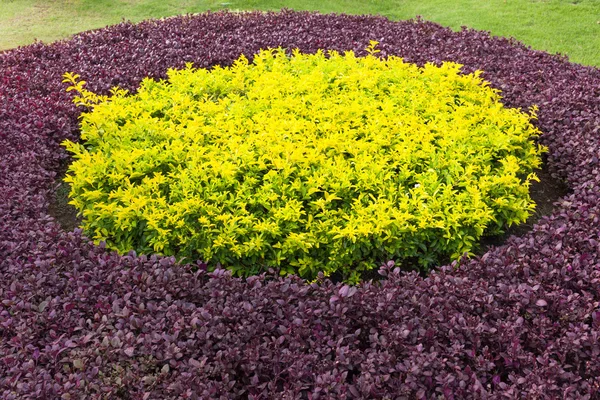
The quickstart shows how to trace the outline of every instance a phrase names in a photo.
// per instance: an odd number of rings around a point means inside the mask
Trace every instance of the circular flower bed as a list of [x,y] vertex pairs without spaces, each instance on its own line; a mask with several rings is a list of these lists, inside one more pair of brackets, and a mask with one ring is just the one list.
[[[208,14],[117,26],[76,36],[72,40],[47,46],[38,44],[0,54],[0,212],[1,218],[0,241],[0,388],[3,398],[349,398],[598,398],[600,386],[600,269],[599,221],[600,71],[526,48],[516,42],[469,30],[456,32],[422,21],[392,22],[382,18],[324,15],[286,11],[281,13]],[[483,70],[483,77],[502,92],[505,105],[526,109],[537,104],[542,144],[547,145],[549,169],[568,181],[573,193],[560,201],[551,216],[542,218],[528,234],[453,268],[446,265],[425,278],[395,270],[390,262],[380,271],[388,277],[380,284],[364,283],[357,288],[323,282],[308,285],[294,277],[235,279],[220,269],[208,275],[166,257],[115,254],[89,242],[79,231],[65,233],[46,212],[56,172],[67,156],[59,144],[66,139],[77,140],[79,113],[60,83],[64,71],[78,71],[94,92],[106,93],[115,84],[135,91],[143,77],[164,78],[168,67],[229,65],[242,54],[249,56],[266,47],[298,48],[304,54],[323,49],[362,53],[370,39],[378,39],[382,56],[396,55],[411,63],[454,61],[464,65],[464,73]]]
[[254,275],[271,267],[314,280],[318,272],[342,274],[346,279],[357,283],[360,273],[377,267],[392,257],[396,262],[411,259],[426,267],[471,251],[482,235],[526,220],[534,205],[529,195],[530,180],[537,179],[532,170],[541,166],[540,149],[532,141],[538,134],[525,113],[502,106],[498,94],[474,74],[460,75],[457,63],[419,68],[394,56],[382,60],[374,56],[376,43],[370,44],[368,57],[356,57],[352,52],[309,55],[266,50],[254,55],[252,64],[242,55],[230,68],[169,70],[167,81],[144,80],[135,96],[120,92],[107,99],[94,95],[68,73],[66,79],[79,94],[73,101],[93,108],[82,115],[81,144],[65,141],[76,160],[69,168],[72,201],[84,217],[84,232],[122,253],[133,249],[142,254],[157,252],[190,260],[203,259],[213,271],[216,262],[240,275]]

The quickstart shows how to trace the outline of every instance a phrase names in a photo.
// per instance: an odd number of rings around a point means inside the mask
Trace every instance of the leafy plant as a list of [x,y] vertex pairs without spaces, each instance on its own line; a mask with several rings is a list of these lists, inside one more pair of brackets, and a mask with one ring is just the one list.
[[397,57],[377,58],[376,42],[372,41],[365,57],[331,51],[307,55],[295,50],[289,56],[284,49],[264,50],[253,56],[252,64],[242,55],[230,67],[170,69],[167,81],[143,80],[135,96],[114,88],[110,97],[97,95],[85,89],[77,75],[65,74],[65,80],[79,94],[73,102],[93,108],[81,115],[81,144],[69,141],[64,143],[75,158],[66,181],[72,184],[72,203],[82,212],[86,233],[123,253],[133,249],[141,253],[156,252],[190,260],[205,259],[212,268],[218,263],[246,276],[272,267],[307,278],[339,272],[354,282],[360,271],[371,269],[388,259],[415,260],[423,267],[458,257],[474,248],[482,235],[500,231],[504,226],[525,221],[535,206],[527,193],[534,169],[540,167],[542,148],[531,141],[539,135],[527,114],[503,106],[498,93],[479,77],[480,73],[462,74],[457,63],[418,67]]

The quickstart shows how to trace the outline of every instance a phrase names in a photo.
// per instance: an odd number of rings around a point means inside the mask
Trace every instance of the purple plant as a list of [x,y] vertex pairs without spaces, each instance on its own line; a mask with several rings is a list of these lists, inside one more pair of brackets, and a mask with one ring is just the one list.
[[[511,39],[492,38],[488,33],[470,30],[454,31],[423,21],[393,22],[380,17],[314,14],[286,11],[279,13],[207,14],[116,26],[75,36],[72,40],[46,45],[39,43],[0,54],[0,394],[4,399],[105,398],[152,399],[177,398],[319,399],[424,398],[466,399],[471,398],[600,399],[600,70],[569,63],[566,59],[530,49]],[[58,143],[68,138],[76,141],[78,112],[60,82],[64,71],[77,71],[88,83],[88,89],[105,93],[116,84],[134,91],[143,76],[164,77],[167,67],[181,67],[188,61],[201,68],[230,63],[241,54],[252,55],[262,48],[280,46],[313,52],[320,48],[362,52],[371,39],[380,41],[381,55],[396,54],[418,64],[448,60],[464,64],[466,73],[481,68],[485,78],[502,91],[506,105],[526,108],[537,103],[542,143],[549,147],[548,162],[551,172],[567,181],[573,193],[556,204],[553,215],[541,219],[532,231],[457,267],[445,265],[425,278],[395,270],[391,262],[381,270],[387,279],[380,284],[366,282],[357,288],[325,282],[309,285],[296,278],[254,277],[245,280],[235,279],[222,269],[208,275],[189,265],[176,265],[171,258],[117,255],[91,243],[77,231],[65,233],[47,211],[58,166],[68,157]]]

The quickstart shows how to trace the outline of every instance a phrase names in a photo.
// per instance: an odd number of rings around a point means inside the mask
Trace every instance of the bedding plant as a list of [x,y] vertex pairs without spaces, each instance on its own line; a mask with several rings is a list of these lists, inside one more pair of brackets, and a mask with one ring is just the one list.
[[82,114],[81,144],[68,141],[64,144],[77,160],[69,167],[72,202],[83,215],[85,228],[90,237],[124,253],[133,249],[144,254],[175,255],[179,261],[203,259],[212,270],[217,263],[242,275],[253,275],[272,267],[313,280],[320,271],[327,276],[336,272],[357,283],[360,272],[374,268],[393,257],[398,262],[409,260],[426,267],[469,253],[484,233],[493,234],[505,226],[525,221],[534,207],[528,192],[533,170],[541,165],[541,149],[531,141],[539,134],[527,114],[503,106],[496,91],[475,74],[459,75],[460,65],[453,63],[419,68],[392,56],[383,60],[376,57],[376,42],[370,44],[367,57],[356,57],[353,52],[304,55],[294,50],[289,57],[284,49],[260,51],[250,64],[243,55],[229,68],[168,70],[168,81],[143,80],[134,97],[115,89],[111,98],[102,98],[86,90],[77,75],[67,74],[65,79],[79,95],[73,101],[94,111]]
[[[139,399],[192,398],[343,398],[347,399],[396,398],[483,398],[596,399],[600,397],[600,256],[599,222],[600,70],[570,63],[564,58],[532,50],[515,41],[467,29],[457,32],[423,21],[392,22],[381,17],[334,15],[285,11],[280,13],[206,14],[109,27],[50,45],[37,44],[0,53],[0,216],[0,392],[2,398],[122,398]],[[365,56],[365,48],[373,37],[379,41],[380,57],[396,56],[423,68],[428,61],[444,69],[443,62],[460,63],[462,78],[478,70],[491,87],[502,91],[503,106],[527,111],[536,104],[539,108],[534,125],[543,133],[538,140],[547,148],[548,169],[567,183],[572,192],[556,203],[553,214],[539,220],[531,231],[459,264],[439,265],[427,276],[402,271],[389,259],[379,269],[385,280],[350,286],[318,277],[312,284],[293,276],[263,275],[237,279],[221,268],[209,273],[204,259],[189,265],[171,256],[120,254],[94,242],[79,230],[65,232],[47,212],[56,173],[69,157],[61,142],[78,142],[80,111],[61,82],[64,71],[76,71],[87,83],[86,90],[104,97],[114,85],[143,96],[143,78],[166,79],[169,67],[184,71],[187,62],[195,69],[231,66],[243,53],[250,63],[260,49],[283,47],[311,55],[322,49]]]

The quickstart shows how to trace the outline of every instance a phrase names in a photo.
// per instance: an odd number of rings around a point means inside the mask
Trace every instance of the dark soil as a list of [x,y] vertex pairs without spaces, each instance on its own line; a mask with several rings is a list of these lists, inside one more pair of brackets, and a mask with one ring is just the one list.
[[82,219],[78,215],[77,209],[69,203],[70,184],[64,182],[67,170],[72,160],[70,158],[62,161],[57,174],[57,176],[55,189],[51,197],[48,210],[50,216],[52,216],[60,225],[64,230],[70,232],[79,227],[82,223]]
[[[569,193],[569,189],[565,183],[551,175],[545,162],[543,168],[535,172],[541,182],[532,182],[530,188],[530,194],[536,205],[536,210],[525,223],[508,228],[503,235],[482,237],[479,248],[473,252],[477,255],[483,255],[492,246],[500,246],[512,235],[521,236],[532,230],[536,222],[542,217],[552,213],[554,203]],[[58,175],[56,188],[50,201],[49,214],[56,219],[63,229],[67,231],[72,231],[81,225],[82,219],[77,215],[77,211],[74,206],[68,204],[69,200],[70,185],[63,181],[71,160],[67,160],[61,164]],[[365,272],[362,279],[380,279],[381,277],[376,270]],[[341,277],[331,276],[332,281],[342,281]]]

